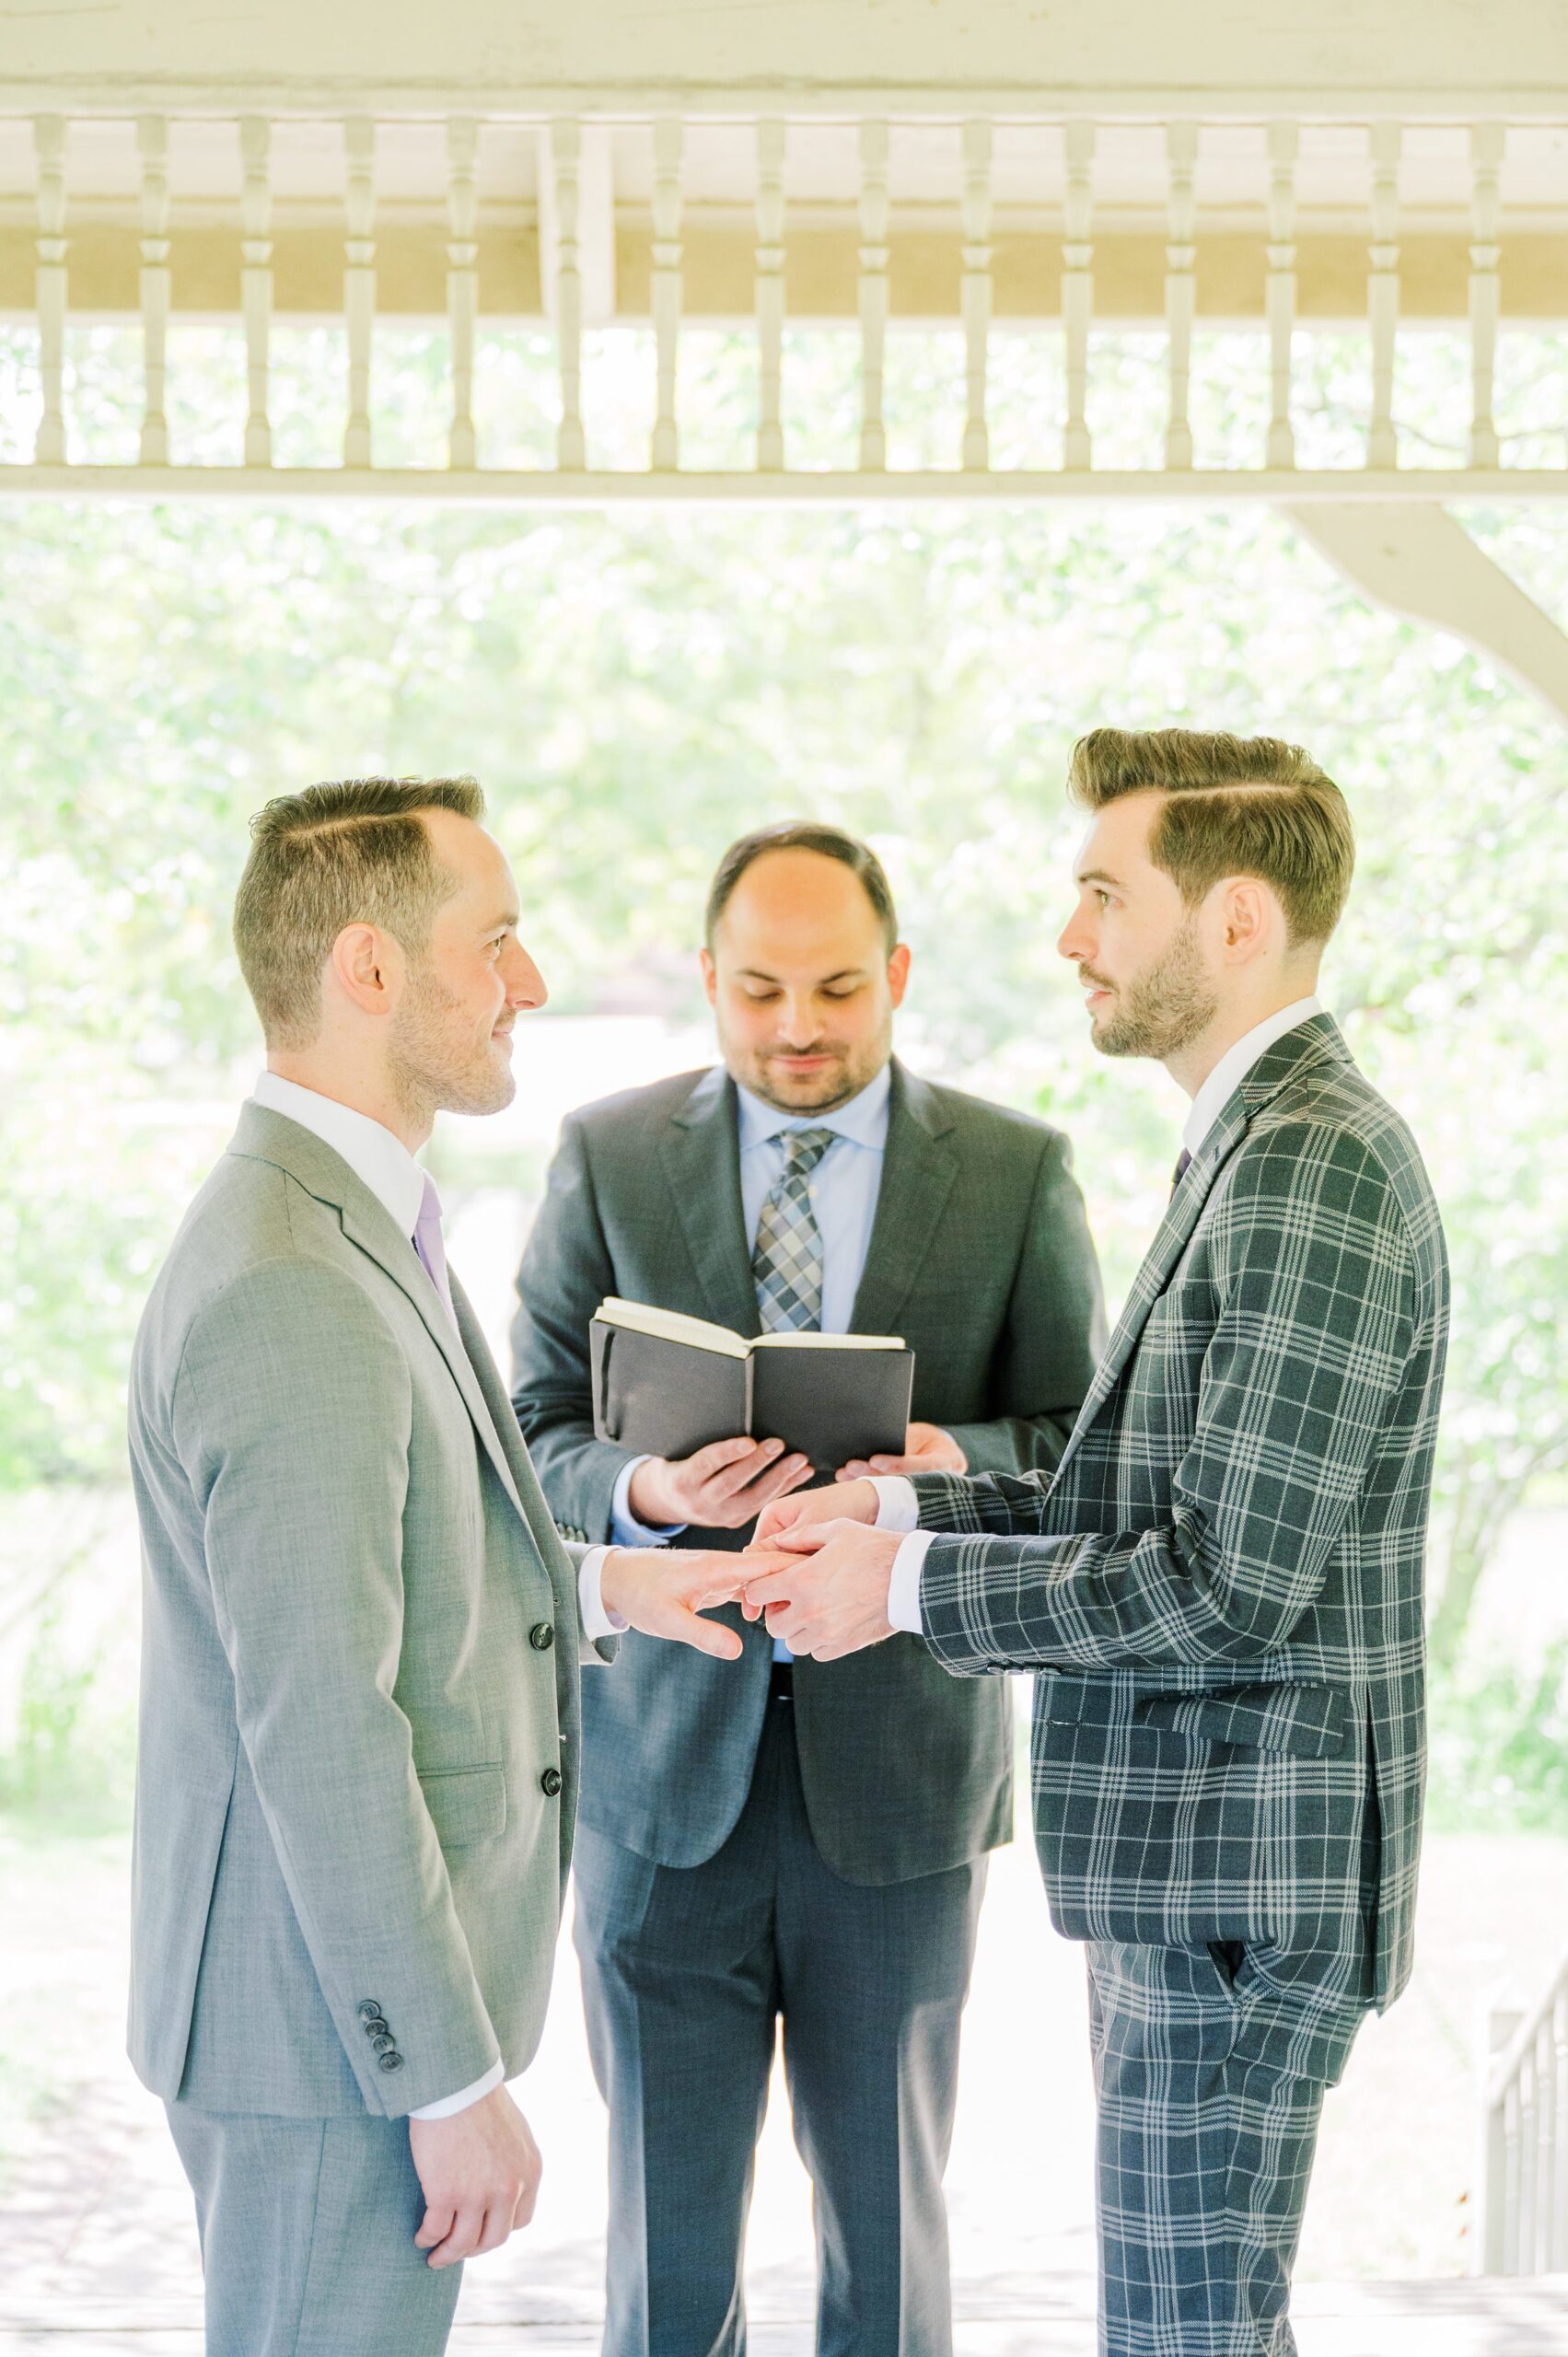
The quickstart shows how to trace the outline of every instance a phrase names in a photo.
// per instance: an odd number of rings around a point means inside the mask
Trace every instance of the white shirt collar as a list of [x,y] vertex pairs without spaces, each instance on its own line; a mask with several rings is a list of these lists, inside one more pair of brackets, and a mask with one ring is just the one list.
[[744,1152],[788,1129],[823,1127],[857,1144],[880,1150],[886,1143],[890,1089],[890,1064],[886,1064],[866,1086],[840,1107],[825,1112],[784,1113],[737,1083],[739,1109],[739,1149]]
[[1323,1010],[1316,995],[1302,998],[1269,1016],[1233,1044],[1211,1072],[1193,1098],[1182,1132],[1183,1145],[1190,1155],[1195,1156],[1223,1108],[1250,1069],[1278,1039]]
[[425,1175],[399,1138],[380,1122],[325,1095],[266,1071],[259,1075],[250,1100],[303,1126],[336,1152],[377,1199],[404,1235],[412,1237],[423,1201]]

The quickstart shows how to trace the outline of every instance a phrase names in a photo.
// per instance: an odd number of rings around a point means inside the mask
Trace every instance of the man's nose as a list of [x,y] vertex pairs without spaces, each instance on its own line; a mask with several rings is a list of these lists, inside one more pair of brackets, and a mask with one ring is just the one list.
[[549,993],[541,974],[532,959],[520,945],[515,945],[508,961],[505,980],[508,1004],[517,1009],[537,1009],[546,1003]]
[[1058,953],[1065,958],[1076,962],[1086,961],[1092,953],[1093,944],[1081,912],[1074,912],[1058,936],[1056,946]]
[[786,994],[783,1009],[783,1033],[788,1044],[798,1046],[808,1045],[820,1036],[823,1028],[821,1014],[810,993]]

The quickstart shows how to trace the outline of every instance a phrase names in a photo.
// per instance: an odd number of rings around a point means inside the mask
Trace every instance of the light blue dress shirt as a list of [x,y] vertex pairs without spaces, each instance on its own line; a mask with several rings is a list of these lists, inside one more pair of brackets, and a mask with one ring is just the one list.
[[[787,1131],[821,1127],[834,1132],[834,1142],[823,1154],[808,1180],[808,1193],[823,1244],[821,1331],[833,1334],[849,1330],[874,1223],[880,1188],[889,1120],[890,1068],[886,1064],[865,1089],[833,1111],[784,1115],[738,1084],[739,1170],[744,1229],[749,1248],[754,1248],[762,1206],[784,1167],[784,1135]],[[631,1547],[664,1543],[682,1527],[656,1529],[639,1524],[630,1511],[628,1492],[638,1457],[621,1469],[612,1501],[612,1543]],[[788,1661],[788,1649],[777,1643],[774,1656]]]

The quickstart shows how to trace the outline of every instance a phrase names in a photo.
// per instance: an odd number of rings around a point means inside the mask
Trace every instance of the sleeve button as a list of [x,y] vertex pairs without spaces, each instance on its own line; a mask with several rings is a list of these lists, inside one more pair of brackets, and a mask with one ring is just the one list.
[[404,2067],[404,2059],[395,2048],[377,2055],[378,2068],[385,2073],[391,2073]]

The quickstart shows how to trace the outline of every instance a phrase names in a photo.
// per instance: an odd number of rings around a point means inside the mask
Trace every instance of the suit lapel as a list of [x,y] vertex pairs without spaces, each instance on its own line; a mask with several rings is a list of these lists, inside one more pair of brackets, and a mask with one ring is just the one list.
[[711,1318],[749,1338],[761,1330],[743,1214],[739,1174],[736,1087],[722,1066],[703,1075],[661,1140],[660,1155],[677,1222],[683,1234]]
[[1252,1118],[1286,1083],[1324,1060],[1348,1061],[1348,1052],[1333,1019],[1320,1014],[1289,1032],[1264,1052],[1225,1103],[1174,1191],[1163,1219],[1133,1282],[1123,1311],[1097,1370],[1057,1469],[1058,1478],[1110,1395],[1132,1354],[1149,1316],[1185,1250],[1223,1167],[1249,1131]]
[[872,1233],[850,1323],[850,1331],[874,1335],[892,1332],[914,1281],[923,1266],[956,1178],[958,1160],[943,1135],[950,1124],[932,1089],[895,1061],[892,1069],[888,1132],[880,1187]]
[[[511,1500],[526,1524],[528,1519],[496,1422],[486,1400],[476,1367],[415,1251],[375,1194],[326,1143],[287,1117],[253,1105],[245,1106],[232,1150],[277,1164],[319,1200],[337,1210],[344,1235],[392,1280],[414,1307],[448,1366],[475,1428]],[[487,1359],[488,1353],[475,1326],[473,1333]]]
[[512,1407],[480,1324],[457,1275],[447,1269],[463,1350],[474,1374],[512,1479],[510,1486],[544,1562],[553,1573],[559,1571],[563,1552],[560,1536],[539,1483]]

